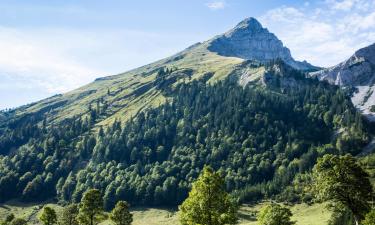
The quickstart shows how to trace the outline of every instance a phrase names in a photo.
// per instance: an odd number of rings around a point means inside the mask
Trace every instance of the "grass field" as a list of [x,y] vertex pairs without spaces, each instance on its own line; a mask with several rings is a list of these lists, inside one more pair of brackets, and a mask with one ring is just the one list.
[[[133,208],[132,212],[134,216],[134,220],[133,225],[179,225],[177,209],[138,208]],[[319,204],[311,205],[311,206],[304,204],[298,204],[291,207],[293,215],[293,220],[297,222],[296,225],[326,225],[329,218],[330,214],[323,205]],[[58,214],[61,209],[61,207],[55,204],[42,203],[40,204],[25,204],[13,201],[0,205],[0,218],[2,219],[8,214],[12,213],[19,217],[26,219],[31,224],[39,224],[38,219],[39,214],[44,205],[48,205],[54,208]],[[255,205],[243,205],[239,211],[240,225],[257,225],[256,214],[262,206],[264,204],[259,204]],[[110,221],[104,221],[101,225],[111,225]]]

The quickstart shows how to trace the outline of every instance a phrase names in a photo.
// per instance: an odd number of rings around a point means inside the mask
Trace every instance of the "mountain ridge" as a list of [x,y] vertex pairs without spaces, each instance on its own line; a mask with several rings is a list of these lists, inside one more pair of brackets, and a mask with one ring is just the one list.
[[375,43],[374,43],[356,51],[353,55],[346,60],[334,66],[315,72],[308,74],[313,77],[316,77],[320,80],[324,80],[332,84],[348,88],[353,89],[352,101],[357,107],[360,110],[371,120],[375,120],[375,109],[371,109],[375,104],[375,96],[374,92],[375,88],[374,84],[375,82]]

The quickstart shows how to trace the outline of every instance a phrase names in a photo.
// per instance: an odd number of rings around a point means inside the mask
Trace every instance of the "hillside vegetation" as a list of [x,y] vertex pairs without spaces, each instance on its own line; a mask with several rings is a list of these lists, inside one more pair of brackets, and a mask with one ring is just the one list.
[[[214,169],[224,172],[226,189],[237,192],[242,201],[261,199],[265,196],[283,195],[283,187],[290,185],[296,174],[307,172],[314,166],[317,157],[329,153],[339,154],[348,153],[356,154],[367,141],[367,136],[361,116],[356,111],[346,94],[336,87],[310,79],[306,79],[303,73],[293,69],[282,62],[275,62],[268,65],[253,65],[254,69],[265,68],[263,76],[259,76],[244,87],[239,85],[238,66],[227,78],[213,82],[216,73],[207,73],[193,79],[196,75],[194,71],[180,68],[164,68],[157,71],[151,87],[166,98],[165,104],[146,109],[124,120],[119,118],[107,126],[97,127],[106,118],[107,106],[99,101],[88,108],[87,116],[71,118],[58,123],[50,123],[48,114],[34,114],[12,119],[2,124],[1,152],[7,156],[0,156],[0,201],[19,196],[25,201],[41,200],[56,196],[61,201],[80,201],[83,192],[90,188],[102,189],[106,209],[112,208],[117,200],[124,199],[135,205],[176,205],[185,199],[191,183],[198,175],[205,164],[211,165]],[[110,89],[106,94],[109,99],[112,95]],[[246,63],[239,66],[249,68]]]

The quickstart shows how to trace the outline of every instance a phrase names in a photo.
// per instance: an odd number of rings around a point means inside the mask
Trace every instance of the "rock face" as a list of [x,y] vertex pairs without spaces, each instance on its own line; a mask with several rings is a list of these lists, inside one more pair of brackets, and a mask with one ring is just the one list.
[[355,52],[355,54],[345,61],[335,66],[322,70],[315,72],[310,73],[310,75],[317,77],[321,80],[325,80],[332,84],[343,86],[357,86],[368,85],[372,86],[374,82],[375,64],[375,44],[372,44]]
[[210,41],[210,45],[208,49],[211,51],[216,52],[220,55],[225,56],[231,56],[244,59],[255,60],[262,62],[265,62],[276,59],[281,59],[296,69],[307,70],[315,69],[317,68],[306,62],[299,62],[294,60],[288,48],[284,47],[282,42],[272,33],[271,33],[265,28],[254,18],[247,18],[241,22],[234,28],[222,35],[216,37]]
[[332,84],[339,85],[343,87],[354,87],[355,91],[353,94],[352,101],[361,111],[371,119],[375,119],[375,49],[375,42],[374,44],[356,51],[355,54],[345,61],[335,66],[319,71],[310,73],[311,76],[316,77],[320,80],[325,80]]

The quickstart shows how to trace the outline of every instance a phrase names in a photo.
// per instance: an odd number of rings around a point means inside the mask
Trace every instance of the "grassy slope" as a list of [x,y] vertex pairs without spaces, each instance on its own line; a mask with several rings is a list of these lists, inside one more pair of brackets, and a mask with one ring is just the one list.
[[[134,215],[134,220],[133,225],[178,225],[178,215],[175,210],[148,208],[136,208],[131,211]],[[323,205],[317,204],[310,206],[303,204],[299,204],[292,207],[291,209],[294,215],[293,220],[297,222],[297,225],[325,225],[329,219],[330,213],[325,209]],[[30,224],[39,224],[37,219],[43,204],[35,205],[31,204],[27,205],[15,202],[9,202],[3,205],[0,205],[0,219],[3,219],[8,213],[14,213],[18,217],[26,218]],[[255,214],[257,213],[262,206],[262,204],[258,204],[254,206],[242,206],[239,212],[240,218],[239,225],[256,225],[257,223]],[[53,204],[48,205],[55,208],[58,213],[61,209],[61,207]],[[101,225],[110,225],[110,221],[104,221]]]
[[[226,57],[220,56],[207,50],[208,41],[207,42],[191,47],[173,56],[122,74],[100,78],[89,84],[65,94],[51,97],[32,104],[21,107],[15,110],[14,114],[20,116],[31,113],[44,111],[47,112],[48,122],[59,121],[68,118],[85,115],[88,111],[89,104],[96,108],[96,101],[101,99],[108,104],[108,109],[98,122],[99,125],[106,125],[113,122],[117,117],[124,121],[131,116],[136,114],[140,110],[149,107],[157,106],[165,101],[165,97],[157,90],[152,85],[152,81],[154,81],[159,68],[164,67],[182,69],[186,68],[194,70],[193,79],[199,78],[207,72],[211,72],[215,74],[210,81],[214,81],[225,78],[233,69],[237,65],[244,61],[238,58]],[[146,87],[146,91],[136,94],[134,93]],[[108,95],[108,89],[111,93]]]

